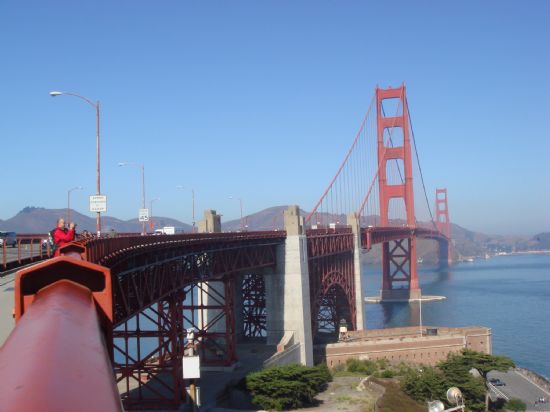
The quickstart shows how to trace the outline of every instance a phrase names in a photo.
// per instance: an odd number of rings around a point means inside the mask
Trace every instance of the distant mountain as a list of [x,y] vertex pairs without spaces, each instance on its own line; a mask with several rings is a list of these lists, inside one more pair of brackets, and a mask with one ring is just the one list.
[[550,250],[550,232],[543,232],[545,233],[540,233],[525,241],[519,243],[516,251],[531,250]]
[[[49,209],[38,207],[26,207],[19,212],[13,217],[6,220],[0,221],[0,230],[13,231],[23,234],[26,233],[45,233],[54,228],[57,220],[62,217],[66,217],[67,209]],[[140,232],[142,225],[137,219],[123,220],[109,216],[102,216],[102,230],[105,232],[112,230],[119,232]],[[76,223],[78,232],[85,230],[95,233],[96,227],[96,221],[94,217],[89,217],[71,209],[71,220]],[[174,219],[163,217],[153,217],[155,227],[170,226],[183,227],[185,231],[191,231],[191,226]],[[150,224],[146,223],[149,230],[150,230]]]
[[[243,226],[245,230],[252,231],[282,230],[284,226],[284,212],[288,206],[275,206],[263,210],[243,217]],[[222,220],[222,231],[237,231],[241,230],[241,222],[239,218],[231,221],[223,222]],[[302,217],[306,215],[305,211],[301,210]]]
[[[499,252],[507,252],[533,250],[550,250],[550,233],[541,233],[532,237],[508,236],[489,235],[469,230],[452,223],[453,258],[482,256]],[[37,207],[26,207],[10,219],[0,221],[0,230],[14,231],[18,233],[45,233],[53,228],[57,219],[66,215],[66,209],[48,209]],[[283,215],[287,205],[271,207],[243,217],[243,223],[244,229],[249,231],[282,230],[284,225]],[[102,216],[102,228],[104,232],[112,230],[119,232],[141,232],[141,225],[136,219],[123,220],[110,216]],[[437,243],[427,240],[418,240],[417,254],[428,263],[437,260]],[[71,211],[71,219],[77,223],[79,232],[85,230],[95,232],[95,218],[84,215],[76,211]],[[154,217],[155,227],[171,226],[182,227],[186,231],[191,231],[191,226],[178,220],[166,217]],[[345,225],[346,219],[345,215],[330,215],[319,213],[313,220],[337,222]],[[241,227],[240,219],[222,222],[222,231],[239,231]],[[367,216],[362,219],[362,226],[376,225],[379,220],[379,216]],[[368,255],[368,260],[378,261],[382,253],[375,247]],[[303,217],[307,216],[307,211],[300,210]],[[421,225],[430,225],[425,222]],[[399,224],[402,222],[393,222]]]

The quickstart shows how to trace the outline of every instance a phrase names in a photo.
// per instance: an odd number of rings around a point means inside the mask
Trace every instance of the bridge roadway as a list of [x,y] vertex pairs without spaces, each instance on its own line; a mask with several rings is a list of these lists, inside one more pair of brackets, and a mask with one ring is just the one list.
[[0,278],[0,348],[11,332],[15,324],[13,317],[14,303],[14,274],[12,273]]

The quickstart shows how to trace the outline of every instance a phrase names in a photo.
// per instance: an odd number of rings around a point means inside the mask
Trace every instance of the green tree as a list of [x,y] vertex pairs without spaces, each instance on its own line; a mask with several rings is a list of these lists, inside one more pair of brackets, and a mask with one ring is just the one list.
[[249,374],[246,378],[246,387],[251,392],[253,403],[264,409],[273,410],[281,410],[293,408],[299,408],[312,402],[316,394],[323,390],[331,379],[330,373],[326,365],[322,364],[314,367],[308,367],[296,364],[267,368],[261,371]]
[[421,370],[411,369],[407,372],[403,381],[402,388],[409,396],[418,401],[424,401],[438,399],[444,399],[446,391],[448,387],[447,381],[443,373],[438,369],[431,367],[423,367]]
[[465,349],[459,355],[450,355],[446,361],[441,362],[438,366],[445,374],[452,381],[465,393],[465,398],[467,392],[471,392],[472,399],[475,399],[476,392],[478,391],[474,382],[470,379],[471,375],[468,373],[472,369],[476,369],[481,376],[485,388],[484,401],[484,411],[488,410],[489,397],[488,394],[488,373],[492,371],[507,371],[511,368],[515,367],[514,363],[510,358],[503,356],[497,356]]
[[511,399],[505,404],[505,408],[512,411],[517,412],[521,412],[526,411],[527,406],[525,402],[519,399]]

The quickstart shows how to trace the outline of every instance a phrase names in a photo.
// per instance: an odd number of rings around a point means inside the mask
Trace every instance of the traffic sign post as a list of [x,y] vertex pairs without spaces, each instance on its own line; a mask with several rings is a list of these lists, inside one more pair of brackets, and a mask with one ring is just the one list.
[[141,209],[139,209],[139,222],[148,222],[149,220],[149,209],[143,208]]
[[104,195],[93,195],[89,196],[89,202],[90,212],[99,212],[99,213],[108,211],[107,210],[107,197]]

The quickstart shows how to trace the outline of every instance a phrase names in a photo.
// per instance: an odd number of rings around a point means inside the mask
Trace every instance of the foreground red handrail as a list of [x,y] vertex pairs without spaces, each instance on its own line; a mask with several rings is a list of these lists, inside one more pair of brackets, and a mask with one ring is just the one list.
[[114,412],[123,411],[112,369],[110,353],[104,342],[109,342],[112,325],[112,297],[110,269],[79,260],[80,256],[75,253],[75,258],[68,256],[57,257],[17,272],[15,283],[15,304],[14,313],[17,324],[0,350],[0,412],[48,411],[65,412],[74,411],[93,412],[97,411]]
[[0,351],[0,410],[7,412],[34,411],[45,411],[68,412],[123,411],[107,351],[103,342],[98,315],[92,292],[87,288],[74,282],[63,279],[40,290],[35,296],[34,300],[16,326]]

